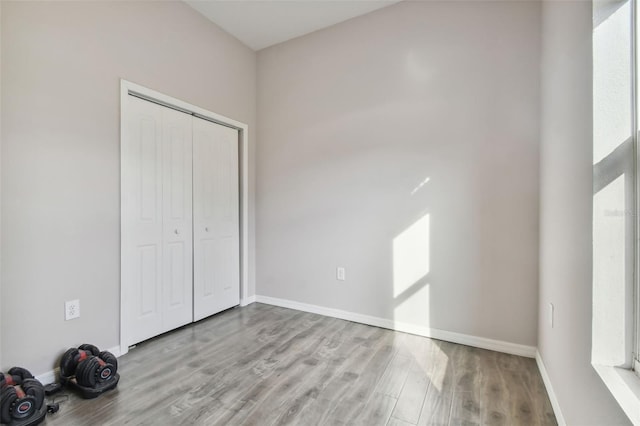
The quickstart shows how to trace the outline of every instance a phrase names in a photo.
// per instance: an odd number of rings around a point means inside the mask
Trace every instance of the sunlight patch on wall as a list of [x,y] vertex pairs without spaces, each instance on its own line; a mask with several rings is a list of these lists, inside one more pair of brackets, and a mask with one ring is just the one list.
[[406,291],[429,273],[430,263],[430,215],[426,214],[415,222],[400,234],[393,241],[393,279],[394,297],[397,297]]
[[430,177],[426,177],[423,181],[418,184],[411,192],[411,194],[412,196],[416,194],[424,185],[430,181]]

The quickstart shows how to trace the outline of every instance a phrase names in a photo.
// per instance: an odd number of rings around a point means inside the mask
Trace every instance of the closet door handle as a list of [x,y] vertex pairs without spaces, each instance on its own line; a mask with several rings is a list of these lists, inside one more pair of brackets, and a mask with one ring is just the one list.
[[209,232],[209,228],[207,227],[205,227],[205,232]]
[[175,235],[179,235],[179,230],[177,229],[174,230]]

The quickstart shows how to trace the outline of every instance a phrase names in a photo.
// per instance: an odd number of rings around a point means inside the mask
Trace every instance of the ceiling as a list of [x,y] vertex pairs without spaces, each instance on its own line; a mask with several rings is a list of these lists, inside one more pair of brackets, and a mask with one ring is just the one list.
[[344,21],[390,5],[396,3],[401,0],[183,0],[189,5],[249,47],[256,51]]

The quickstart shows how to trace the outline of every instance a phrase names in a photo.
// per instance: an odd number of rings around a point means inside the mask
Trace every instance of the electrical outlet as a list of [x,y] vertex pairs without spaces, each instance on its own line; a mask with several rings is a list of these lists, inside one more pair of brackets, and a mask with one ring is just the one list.
[[346,269],[343,267],[337,267],[336,274],[336,276],[337,280],[341,281],[345,281],[346,279]]
[[80,317],[80,307],[79,300],[74,300],[65,302],[65,320],[69,320],[74,319]]

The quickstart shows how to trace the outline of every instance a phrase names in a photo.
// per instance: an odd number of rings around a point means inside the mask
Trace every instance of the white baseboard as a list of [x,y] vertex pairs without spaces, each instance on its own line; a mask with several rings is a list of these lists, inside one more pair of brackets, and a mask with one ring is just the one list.
[[563,417],[557,397],[552,386],[550,378],[548,374],[540,353],[536,349],[535,359],[541,375],[555,415],[559,426],[566,426],[566,422]]
[[112,353],[112,354],[118,358],[122,355],[120,351],[120,346],[114,346],[114,347],[107,349],[107,351]]
[[40,381],[43,385],[45,385],[56,382],[57,380],[57,373],[59,369],[57,368],[53,370],[47,372],[40,375],[35,376],[36,379]]
[[240,306],[243,307],[256,302],[256,297],[254,294],[253,296],[249,296],[244,298],[240,301]]
[[261,303],[293,309],[346,320],[379,327],[446,341],[525,357],[535,358],[537,352],[535,347],[479,337],[421,326],[387,319],[354,313],[346,311],[324,307],[271,297],[256,295],[255,301]]
[[[55,368],[54,370],[51,370],[34,377],[38,380],[44,385],[56,382],[57,380],[59,368]],[[106,350],[117,357],[121,356],[119,345]]]

